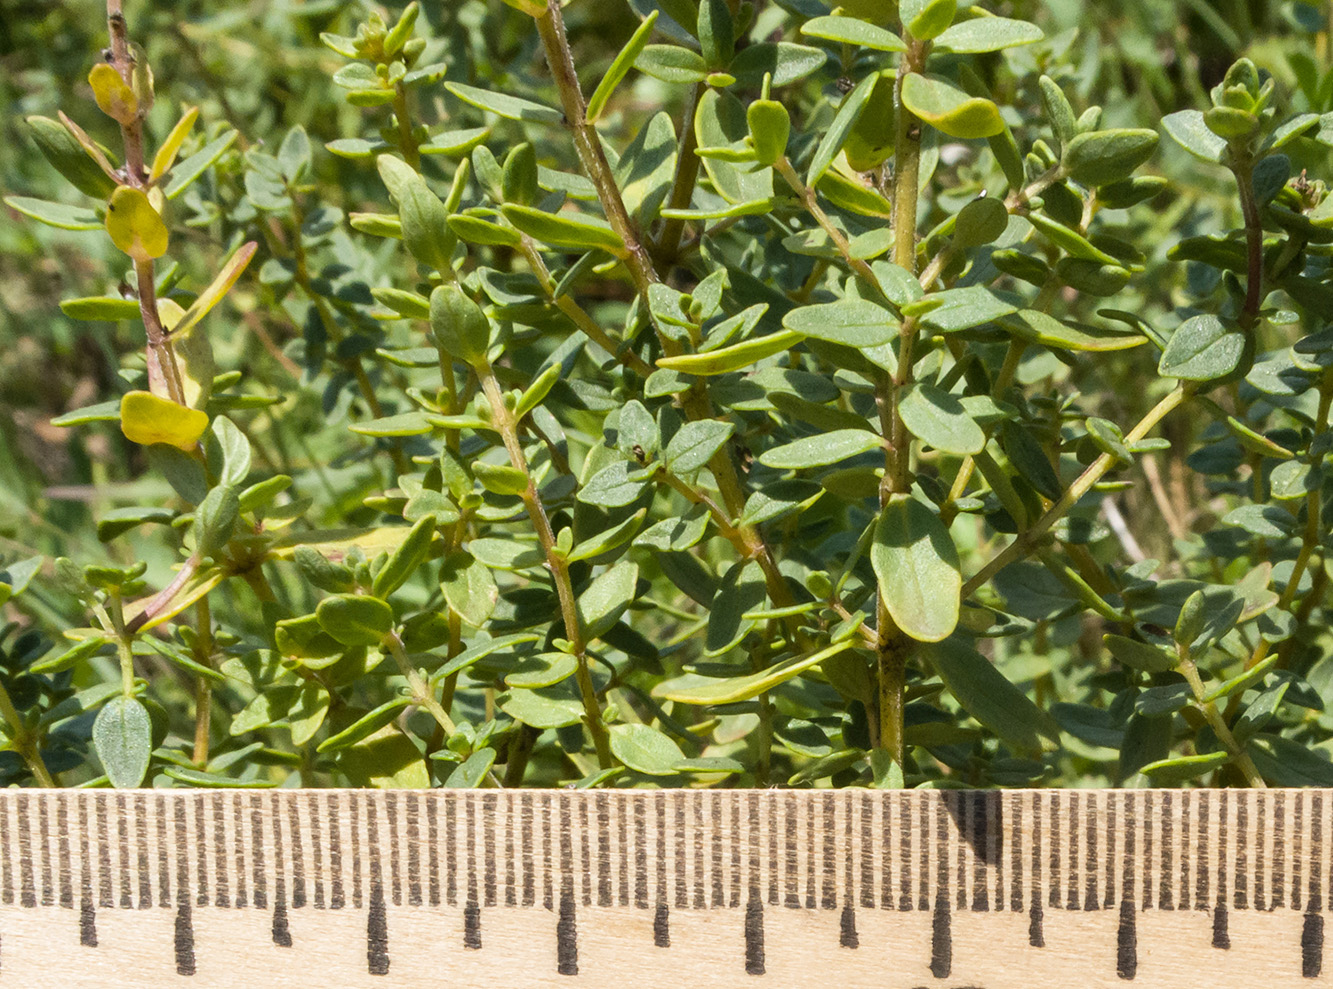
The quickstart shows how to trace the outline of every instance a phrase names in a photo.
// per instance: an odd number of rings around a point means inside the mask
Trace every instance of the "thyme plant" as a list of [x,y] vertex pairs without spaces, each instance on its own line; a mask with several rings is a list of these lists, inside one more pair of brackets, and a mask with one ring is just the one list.
[[1328,53],[1329,25],[1309,3],[1288,4],[1287,51],[1183,68],[1213,85],[1165,89],[1194,99],[1144,112],[1162,88],[1148,75],[1144,99],[1096,104],[1097,53],[1040,4],[961,5],[952,0],[614,0],[469,0],[432,10],[314,5],[303,50],[317,68],[305,127],[260,101],[252,117],[206,91],[214,116],[156,95],[154,73],[117,0],[108,0],[109,46],[87,75],[91,99],[57,118],[30,116],[26,135],[68,184],[61,199],[5,198],[18,214],[115,245],[104,289],[60,303],[67,318],[143,329],[98,403],[57,417],[75,439],[122,451],[117,487],[94,494],[99,556],[42,535],[0,575],[11,621],[0,681],[9,781],[54,785],[678,786],[1329,785],[1329,433],[1333,386],[1333,206],[1323,180],[1333,139],[1333,78],[1302,46]]

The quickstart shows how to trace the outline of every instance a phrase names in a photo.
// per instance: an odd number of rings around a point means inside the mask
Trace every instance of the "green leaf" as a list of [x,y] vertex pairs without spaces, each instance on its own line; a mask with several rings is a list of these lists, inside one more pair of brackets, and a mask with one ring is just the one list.
[[1160,673],[1174,670],[1178,664],[1178,658],[1170,653],[1152,644],[1113,634],[1105,634],[1102,641],[1117,661],[1130,668],[1150,673]]
[[612,753],[619,761],[632,770],[651,776],[668,776],[677,774],[676,766],[685,760],[685,755],[675,741],[664,733],[645,724],[614,724],[609,727],[610,745]]
[[660,11],[652,11],[644,20],[607,69],[590,97],[587,104],[586,117],[589,124],[595,124],[600,117],[616,88],[634,64],[650,39]]
[[44,157],[58,172],[81,192],[96,199],[107,200],[117,184],[84,147],[76,136],[63,123],[41,116],[31,116],[26,119],[30,129],[30,135]]
[[804,334],[789,330],[746,341],[742,343],[702,353],[660,358],[656,365],[664,370],[699,376],[710,376],[723,374],[749,367],[758,361],[788,349],[800,342]]
[[1192,317],[1181,324],[1171,336],[1159,362],[1158,375],[1192,381],[1212,381],[1229,375],[1239,367],[1247,349],[1246,333],[1230,326],[1217,316],[1206,314]]
[[496,750],[487,747],[473,753],[450,773],[441,786],[447,789],[474,789],[482,786],[496,758]]
[[883,602],[894,622],[903,633],[918,641],[937,642],[951,635],[958,623],[962,581],[958,553],[948,529],[934,511],[908,495],[894,495],[881,511],[870,553]]
[[381,598],[387,598],[413,576],[427,559],[435,533],[436,519],[435,515],[426,515],[416,522],[380,571],[374,575],[372,590],[374,595]]
[[441,589],[450,608],[469,624],[481,629],[490,617],[498,601],[498,589],[489,568],[467,552],[459,551],[449,555],[445,560],[441,573]]
[[503,215],[518,229],[540,242],[560,249],[573,251],[602,250],[617,257],[627,257],[627,250],[623,241],[605,221],[588,215],[577,215],[566,212],[552,214],[537,208],[506,203],[502,208]]
[[231,539],[239,518],[240,510],[238,496],[234,486],[224,485],[212,489],[197,508],[192,530],[195,544],[195,552],[202,558],[215,557]]
[[663,459],[667,469],[678,476],[687,477],[703,468],[734,432],[734,422],[723,420],[701,420],[684,424],[668,444],[663,454]]
[[551,686],[564,680],[575,672],[578,664],[576,658],[571,654],[559,652],[552,652],[526,656],[513,669],[506,673],[504,678],[506,686],[513,688],[537,688]]
[[841,429],[799,439],[766,451],[758,457],[760,464],[777,469],[800,469],[827,465],[846,460],[868,451],[884,447],[884,442],[879,435],[866,429]]
[[102,228],[102,221],[92,209],[86,207],[46,201],[23,196],[5,196],[2,202],[21,214],[53,227],[69,230],[93,230]]
[[394,621],[393,611],[387,603],[374,597],[352,594],[339,594],[323,599],[316,610],[316,616],[321,627],[332,637],[346,646],[378,647],[392,628]]
[[1203,114],[1197,110],[1182,110],[1165,116],[1161,120],[1162,127],[1174,141],[1196,158],[1211,163],[1220,163],[1226,150],[1226,141],[1212,132],[1205,123]]
[[971,96],[943,79],[910,73],[903,80],[901,90],[902,102],[913,114],[948,136],[963,139],[985,138],[1001,133],[1005,126],[996,104],[987,99]]
[[815,186],[830,166],[867,105],[875,89],[880,75],[873,73],[866,77],[845,97],[816,150],[804,180],[808,186]]
[[116,297],[86,297],[64,300],[60,304],[61,311],[71,318],[83,321],[116,321],[139,318],[140,313],[138,299],[127,299]]
[[74,667],[84,660],[96,654],[108,641],[103,635],[93,635],[76,643],[75,645],[53,657],[38,661],[29,668],[31,673],[41,675],[57,673]]
[[1008,211],[1002,199],[992,197],[982,197],[971,201],[960,210],[955,219],[954,230],[954,243],[957,247],[966,249],[991,243],[1003,235],[1008,225],[1009,217]]
[[1121,265],[1118,259],[1097,247],[1079,232],[1045,215],[1036,212],[1028,214],[1028,219],[1037,230],[1049,241],[1072,256],[1111,265]]
[[582,704],[566,683],[555,686],[531,690],[515,689],[500,697],[498,703],[500,708],[513,719],[541,730],[560,728],[581,723],[584,713]]
[[854,17],[838,16],[823,16],[809,19],[801,26],[801,33],[806,36],[888,52],[905,51],[904,41],[895,34],[883,28]]
[[736,26],[727,0],[700,0],[696,25],[704,60],[710,69],[721,69],[731,60],[734,51]]
[[1277,735],[1258,734],[1246,749],[1262,776],[1272,784],[1285,787],[1333,787],[1333,765],[1326,756],[1318,753],[1300,742]]
[[1222,520],[1223,524],[1240,528],[1259,538],[1280,540],[1293,535],[1296,529],[1296,518],[1288,511],[1278,506],[1257,504],[1250,504],[1237,507],[1225,515]]
[[1092,187],[1102,186],[1129,178],[1135,170],[1151,158],[1156,149],[1159,138],[1155,131],[1146,129],[1114,129],[1077,134],[1064,150],[1063,163],[1071,178],[1082,185]]
[[679,84],[691,84],[700,82],[707,78],[709,70],[704,58],[693,50],[676,45],[657,44],[645,46],[636,57],[635,68],[651,77],[665,82]]
[[1014,312],[1016,308],[979,284],[962,288],[955,288],[937,292],[901,307],[903,315],[919,318],[923,323],[943,333],[955,332],[990,323]]
[[944,452],[958,455],[979,453],[986,445],[985,433],[968,414],[961,400],[956,396],[930,384],[914,384],[905,389],[899,401],[899,413],[909,432],[928,445]]
[[611,630],[634,599],[638,577],[638,565],[630,562],[621,562],[600,575],[578,596],[577,607],[579,620],[587,640],[599,638]]
[[1142,334],[1117,327],[1100,327],[1062,322],[1041,311],[1026,309],[1000,318],[1000,325],[1019,338],[1055,349],[1086,352],[1110,352],[1133,348],[1147,341]]
[[914,38],[923,41],[934,39],[950,26],[957,12],[956,0],[899,0],[899,15],[903,23]]
[[979,16],[952,25],[935,37],[933,49],[961,54],[973,54],[990,52],[1034,43],[1043,39],[1044,35],[1040,28],[1030,22],[997,16]]
[[423,177],[403,161],[390,155],[381,155],[377,161],[378,169],[399,210],[403,240],[412,256],[419,262],[437,271],[451,271],[451,260],[457,239],[448,224],[449,212],[442,201],[431,191]]
[[107,542],[142,525],[151,523],[162,524],[170,524],[176,517],[177,513],[170,509],[154,507],[127,507],[111,510],[103,514],[97,524],[98,541]]
[[558,110],[511,94],[483,89],[447,80],[444,87],[462,101],[480,109],[494,113],[503,118],[527,122],[560,125],[563,121],[563,114]]
[[880,306],[864,300],[843,300],[838,302],[802,307],[791,310],[783,319],[784,328],[804,336],[859,349],[881,346],[897,339],[899,329],[897,321],[891,312]]
[[727,73],[735,78],[738,85],[755,86],[761,85],[765,75],[771,76],[771,87],[788,86],[816,72],[828,62],[828,56],[823,49],[782,41],[751,43],[741,50],[727,66]]
[[453,282],[435,287],[430,297],[430,319],[432,332],[438,345],[448,354],[476,367],[486,364],[491,337],[490,322],[477,304]]
[[653,689],[653,696],[665,700],[694,705],[714,705],[735,703],[750,699],[793,679],[802,673],[851,648],[855,640],[849,639],[831,645],[810,655],[788,658],[758,673],[721,679],[693,674],[661,683]]
[[1059,85],[1048,76],[1042,75],[1039,79],[1040,94],[1045,116],[1051,124],[1057,152],[1071,141],[1077,132],[1077,122],[1072,108]]
[[928,647],[926,654],[948,689],[967,713],[1013,747],[1025,752],[1036,753],[1055,747],[1042,738],[1058,743],[1059,731],[1055,721],[1031,701],[1027,695],[995,668],[990,661],[968,645],[955,639],[949,639]]
[[472,467],[473,473],[484,488],[491,492],[505,496],[517,496],[527,491],[529,480],[528,475],[522,470],[506,464],[498,465],[477,461]]
[[148,711],[140,701],[132,697],[118,696],[110,699],[99,712],[92,728],[93,745],[112,785],[119,789],[136,788],[142,783],[150,764],[152,748],[152,726]]
[[386,725],[369,737],[339,752],[337,766],[354,786],[387,789],[426,789],[430,787],[430,772],[420,750],[413,741],[392,725]]
[[1181,784],[1227,765],[1231,760],[1231,755],[1224,750],[1200,755],[1177,756],[1152,762],[1139,767],[1138,772],[1148,777],[1155,786],[1172,786]]
[[[694,126],[699,153],[703,160],[703,165],[717,192],[727,203],[746,204],[744,213],[748,213],[759,207],[750,205],[770,201],[774,195],[772,170],[753,163],[754,153],[748,142],[749,126],[744,105],[734,95],[710,87],[701,100],[695,115]],[[740,164],[721,159],[727,156]]]
[[169,200],[176,198],[191,185],[229,149],[239,136],[239,131],[231,130],[208,143],[198,151],[174,165],[169,174],[171,179],[164,190],[165,197]]
[[172,328],[173,336],[181,336],[189,333],[226,294],[246,269],[257,249],[257,243],[252,241],[239,246],[226,260],[211,283],[194,301]]

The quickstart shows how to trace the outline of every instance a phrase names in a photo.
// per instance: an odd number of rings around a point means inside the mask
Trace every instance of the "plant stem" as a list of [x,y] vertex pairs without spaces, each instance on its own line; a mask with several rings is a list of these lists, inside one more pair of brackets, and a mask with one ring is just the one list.
[[565,31],[560,0],[547,0],[547,11],[534,18],[545,50],[546,58],[561,98],[566,124],[570,130],[585,174],[593,181],[608,221],[625,246],[627,253],[626,264],[639,291],[645,294],[649,286],[659,280],[652,261],[624,204],[594,126],[587,121],[586,102],[577,75]]
[[[1043,535],[1077,503],[1118,461],[1109,454],[1101,454],[1042,516],[1021,533],[963,586],[962,597],[966,599],[1001,569],[1031,549]],[[1125,437],[1126,442],[1132,444],[1141,440],[1167,415],[1177,407],[1188,397],[1189,393],[1184,385],[1179,385],[1153,407]]]
[[[193,756],[192,761],[201,768],[209,761],[211,727],[211,680],[201,676],[196,680],[195,703],[196,709]],[[213,641],[210,609],[206,595],[196,603],[197,630],[194,657],[197,662],[212,668]]]
[[1257,323],[1263,295],[1263,272],[1262,223],[1253,187],[1253,162],[1247,157],[1237,161],[1232,170],[1237,182],[1247,242],[1247,273],[1246,294],[1241,317],[1243,328],[1250,331]]
[[[707,87],[705,83],[699,82],[693,89],[681,122],[678,141],[676,170],[671,191],[664,206],[671,209],[686,209],[691,202],[701,163],[696,151],[695,118],[699,104]],[[664,221],[655,243],[653,252],[662,264],[669,264],[677,260],[685,224],[683,219],[673,218]]]
[[517,424],[511,410],[506,406],[501,388],[490,365],[485,364],[477,370],[483,390],[490,404],[494,423],[501,436],[513,467],[524,474],[527,484],[520,497],[537,534],[557,593],[566,634],[577,662],[576,676],[585,712],[585,719],[594,743],[601,768],[611,768],[613,763],[608,734],[592,679],[587,654],[587,641],[579,616],[567,560],[557,549],[554,534],[530,471],[519,439]]
[[400,81],[395,86],[394,108],[400,149],[407,164],[415,170],[420,172],[420,158],[418,145],[413,134],[411,125],[408,92]]
[[1188,647],[1178,645],[1179,670],[1189,684],[1196,700],[1217,737],[1232,755],[1238,768],[1251,788],[1266,789],[1267,785],[1251,758],[1238,743],[1214,702],[1206,699],[1207,694],[1196,665],[1190,655]]
[[853,257],[849,241],[843,233],[832,221],[821,207],[814,189],[805,185],[785,155],[776,161],[773,167],[799,197],[807,211],[828,237],[853,272],[882,296],[884,293],[877,277],[864,259]]
[[8,691],[0,683],[0,714],[8,726],[13,748],[21,756],[40,786],[48,788],[56,787],[60,785],[47,768],[41,755],[34,735],[28,730],[13,703]]

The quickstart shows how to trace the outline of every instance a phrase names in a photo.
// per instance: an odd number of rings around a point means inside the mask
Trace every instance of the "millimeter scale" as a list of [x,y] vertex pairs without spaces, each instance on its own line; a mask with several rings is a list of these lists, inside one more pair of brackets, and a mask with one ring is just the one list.
[[1123,790],[896,791],[846,790],[428,790],[9,790],[0,795],[0,987],[124,986],[557,987],[801,986],[974,989],[1125,986],[1333,986],[1333,958],[1325,957],[1324,935],[1333,882],[1333,790]]

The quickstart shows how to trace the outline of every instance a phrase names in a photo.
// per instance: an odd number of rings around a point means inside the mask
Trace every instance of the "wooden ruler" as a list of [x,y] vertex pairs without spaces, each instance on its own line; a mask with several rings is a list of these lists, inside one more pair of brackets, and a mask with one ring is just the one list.
[[0,794],[0,986],[295,986],[336,987],[752,986],[760,983],[888,989],[1119,986],[1333,986],[1323,935],[1333,881],[1333,791],[864,791],[8,791]]

